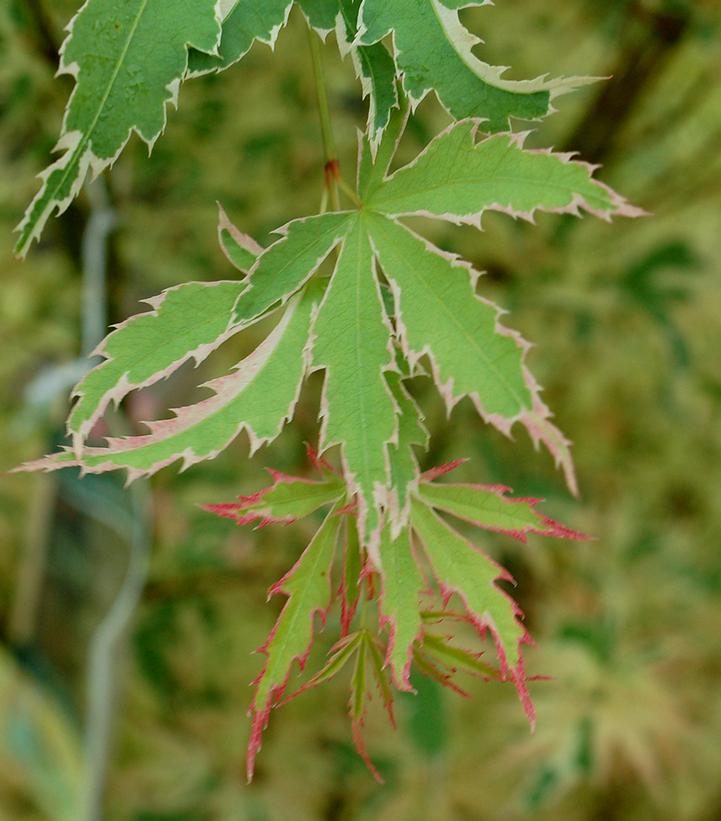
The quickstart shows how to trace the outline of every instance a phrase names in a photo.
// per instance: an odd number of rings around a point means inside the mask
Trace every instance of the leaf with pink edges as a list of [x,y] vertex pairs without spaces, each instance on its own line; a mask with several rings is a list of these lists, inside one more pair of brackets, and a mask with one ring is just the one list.
[[255,683],[256,688],[250,710],[252,723],[248,748],[247,771],[248,779],[252,780],[256,756],[261,746],[262,734],[268,723],[272,708],[281,698],[286,688],[294,662],[303,670],[311,651],[315,630],[315,615],[319,614],[323,624],[333,597],[331,572],[341,520],[333,510],[290,572],[271,588],[270,594],[282,593],[288,598],[271,633],[260,651],[266,656],[266,663]]
[[336,503],[345,496],[345,485],[339,477],[333,476],[325,481],[314,481],[299,477],[291,476],[270,470],[275,480],[273,485],[254,494],[240,497],[238,501],[233,503],[207,504],[202,507],[207,511],[232,520],[238,525],[255,524],[259,527],[275,524],[290,525],[300,519],[310,515],[322,507]]
[[496,584],[500,580],[511,580],[509,575],[487,556],[478,550],[448,525],[427,505],[417,499],[412,508],[412,524],[438,580],[444,599],[448,600],[455,594],[459,595],[474,625],[482,637],[488,632],[493,637],[503,679],[512,680],[531,723],[535,723],[535,712],[528,690],[521,647],[531,641],[521,619],[522,615],[516,603]]

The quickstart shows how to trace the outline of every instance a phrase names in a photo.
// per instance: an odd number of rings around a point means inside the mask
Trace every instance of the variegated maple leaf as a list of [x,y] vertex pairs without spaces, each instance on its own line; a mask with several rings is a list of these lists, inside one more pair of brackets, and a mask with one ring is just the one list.
[[[152,302],[155,310],[121,325],[98,350],[106,358],[76,389],[77,402],[69,420],[74,448],[30,466],[52,469],[75,464],[90,473],[126,467],[131,478],[150,474],[180,459],[185,467],[218,454],[243,430],[248,431],[252,451],[275,438],[292,417],[304,379],[312,369],[325,372],[321,418],[321,451],[338,446],[349,497],[356,498],[361,543],[378,566],[383,516],[388,515],[395,537],[409,521],[411,493],[419,481],[414,448],[428,445],[420,413],[402,383],[424,358],[450,411],[462,397],[470,397],[483,419],[507,435],[520,422],[536,441],[543,441],[563,469],[572,492],[577,489],[568,443],[552,422],[526,361],[529,344],[500,322],[501,309],[475,292],[480,273],[462,260],[441,251],[402,223],[405,217],[421,215],[479,227],[485,211],[494,210],[530,220],[537,211],[582,215],[583,211],[605,219],[641,213],[593,176],[593,168],[564,154],[525,149],[521,135],[503,134],[478,139],[478,121],[462,121],[446,129],[412,162],[389,175],[388,171],[406,117],[398,113],[374,157],[367,141],[361,153],[358,177],[359,208],[296,220],[279,230],[279,239],[263,250],[233,227],[221,212],[220,239],[226,253],[249,272],[242,282],[183,286]],[[150,434],[109,440],[107,448],[84,447],[84,439],[109,402],[163,377],[191,357],[198,359],[269,312],[277,312],[279,323],[266,340],[230,374],[207,384],[214,396],[176,412],[176,418],[149,423]],[[337,248],[330,278],[318,273]],[[385,298],[380,272],[390,287],[391,299]]]
[[[473,524],[479,529],[501,533],[525,542],[530,534],[567,539],[586,539],[536,510],[541,500],[510,497],[508,487],[441,483],[434,481],[456,467],[457,462],[424,474],[411,494],[410,522],[395,535],[390,519],[383,528],[379,551],[379,567],[364,559],[357,538],[357,506],[348,503],[344,484],[328,464],[319,465],[322,478],[313,481],[271,472],[275,481],[271,487],[231,503],[207,505],[206,510],[241,524],[286,524],[324,508],[330,509],[321,527],[292,570],[269,591],[286,595],[288,600],[261,651],[267,660],[257,681],[251,708],[252,724],[248,753],[248,778],[252,778],[255,759],[273,707],[337,675],[354,659],[349,706],[355,745],[377,779],[381,779],[368,754],[361,734],[373,681],[393,722],[393,689],[412,692],[411,675],[412,668],[462,693],[453,676],[458,670],[514,684],[531,723],[535,717],[521,650],[529,640],[519,608],[498,582],[513,581],[507,572],[460,534],[442,516],[447,515]],[[341,641],[332,647],[326,664],[290,697],[285,694],[295,666],[301,673],[307,664],[315,632],[315,613],[324,625],[335,598],[340,599]],[[432,631],[436,624],[461,621],[474,626],[481,638],[492,637],[498,666],[481,659],[481,652],[460,647],[447,636]],[[375,607],[381,632],[377,637],[366,627],[369,606]],[[433,612],[426,604],[439,596],[440,607]],[[363,611],[360,628],[353,630],[357,610]],[[449,609],[454,598],[463,612]]]

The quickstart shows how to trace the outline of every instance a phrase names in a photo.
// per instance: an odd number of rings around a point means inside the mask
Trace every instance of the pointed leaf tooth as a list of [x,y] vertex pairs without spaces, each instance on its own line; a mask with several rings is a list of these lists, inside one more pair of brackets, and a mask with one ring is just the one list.
[[268,639],[260,650],[267,658],[262,672],[255,682],[256,688],[251,707],[252,725],[248,750],[247,765],[248,781],[252,780],[256,755],[260,748],[262,733],[267,726],[272,706],[282,695],[287,685],[294,661],[303,670],[310,653],[314,636],[315,614],[319,614],[324,624],[332,596],[330,576],[340,522],[339,518],[331,513],[290,572],[273,587],[272,592],[285,594],[289,597]]
[[379,507],[387,501],[390,472],[387,448],[397,435],[397,408],[384,376],[393,365],[392,329],[383,307],[370,244],[363,221],[358,219],[344,241],[334,274],[314,324],[313,364],[315,369],[325,369],[321,414],[321,451],[340,444],[345,478],[350,495],[357,494],[359,530],[364,546],[376,552],[380,529]]
[[159,296],[146,301],[154,307],[152,311],[132,317],[119,325],[92,354],[103,357],[104,361],[88,373],[72,392],[76,400],[69,417],[67,427],[69,434],[74,435],[77,450],[111,403],[117,404],[132,391],[147,387],[167,377],[192,358],[198,365],[237,331],[231,324],[233,307],[244,286],[237,282],[187,283],[167,290]]
[[401,690],[412,691],[410,676],[414,642],[422,635],[422,620],[420,612],[420,600],[424,581],[415,559],[408,529],[403,530],[394,540],[389,528],[385,527],[381,540],[382,586],[380,601],[381,624],[390,627],[386,662],[391,668],[395,685]]
[[412,513],[412,523],[437,577],[446,601],[453,594],[459,595],[481,636],[489,630],[493,638],[503,677],[513,680],[531,725],[535,720],[535,711],[529,695],[521,648],[531,640],[520,620],[521,614],[517,604],[496,584],[499,579],[509,578],[506,572],[474,547],[443,521],[424,503],[415,501]]
[[220,36],[220,21],[217,15],[216,0],[198,0],[191,6],[185,3],[168,3],[161,0],[127,0],[120,5],[114,0],[86,0],[67,28],[68,35],[61,48],[58,74],[71,74],[76,82],[64,116],[61,136],[56,148],[63,155],[41,175],[42,186],[17,229],[20,234],[15,251],[23,257],[54,211],[61,215],[78,194],[88,174],[94,177],[115,162],[134,131],[151,147],[165,128],[168,104],[177,102],[178,89],[187,69],[189,45],[208,53],[216,49]]
[[244,430],[248,432],[252,452],[279,435],[285,423],[293,416],[309,361],[310,328],[313,314],[322,296],[322,283],[318,282],[291,301],[277,327],[256,350],[239,364],[234,372],[206,384],[215,394],[194,405],[178,409],[175,418],[147,423],[151,434],[124,438],[108,438],[108,448],[86,448],[79,460],[71,453],[64,452],[25,466],[24,470],[55,470],[65,467],[81,467],[86,473],[100,473],[125,467],[131,480],[154,473],[182,458],[183,468],[218,455]]
[[240,231],[230,220],[222,206],[218,204],[219,211],[218,238],[221,249],[229,262],[243,274],[247,274],[256,262],[258,257],[263,253],[263,249],[254,239]]
[[235,307],[235,322],[244,325],[252,321],[279,302],[283,303],[306,283],[317,270],[336,245],[340,242],[356,222],[354,215],[346,213],[329,213],[292,221],[278,231],[281,238],[264,251],[251,270],[245,289],[240,296]]

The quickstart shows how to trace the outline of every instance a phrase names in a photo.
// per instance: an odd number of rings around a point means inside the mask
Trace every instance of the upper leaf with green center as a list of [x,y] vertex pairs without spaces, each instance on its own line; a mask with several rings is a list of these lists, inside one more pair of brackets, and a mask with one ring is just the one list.
[[604,219],[614,216],[640,216],[642,212],[628,204],[626,200],[593,177],[594,168],[585,163],[573,160],[570,154],[557,154],[544,150],[530,150],[523,147],[524,135],[500,134],[476,141],[478,121],[466,120],[451,126],[433,140],[413,162],[397,171],[371,193],[367,201],[368,207],[391,216],[422,215],[479,226],[484,211],[500,211],[532,221],[537,211],[580,215],[582,210]]
[[220,37],[220,22],[217,12],[217,0],[197,0],[193,4],[152,0],[87,0],[68,26],[69,34],[62,47],[59,73],[71,74],[77,81],[64,116],[61,136],[57,147],[64,155],[42,174],[43,185],[18,228],[20,235],[16,248],[18,254],[25,255],[32,241],[38,238],[52,212],[62,213],[78,193],[89,171],[95,176],[115,161],[134,131],[151,147],[165,128],[167,104],[176,99],[187,68],[189,45],[205,53],[215,53]]
[[313,352],[313,367],[326,370],[323,395],[321,440],[323,449],[340,444],[346,479],[350,492],[358,494],[360,532],[364,542],[377,544],[380,523],[379,506],[386,502],[390,483],[388,446],[397,433],[396,405],[385,379],[385,372],[392,368],[394,360],[390,325],[384,309],[374,265],[373,254],[363,218],[358,218],[344,241],[337,265],[314,326],[315,341]]
[[485,5],[487,0],[464,2],[441,0],[363,0],[360,13],[361,42],[365,44],[377,43],[392,32],[398,73],[402,74],[404,87],[415,106],[433,89],[443,105],[454,118],[478,117],[485,120],[484,128],[494,132],[509,129],[509,118],[532,120],[542,118],[553,111],[552,99],[591,81],[587,78],[574,78],[548,81],[544,78],[528,81],[507,81],[502,76],[505,69],[491,66],[476,57],[472,48],[481,41],[471,34],[460,22],[457,9],[471,5]]

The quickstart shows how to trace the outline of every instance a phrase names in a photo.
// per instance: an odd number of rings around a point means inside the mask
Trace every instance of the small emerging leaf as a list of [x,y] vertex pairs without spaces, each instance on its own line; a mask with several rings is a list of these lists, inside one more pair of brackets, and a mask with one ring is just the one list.
[[358,219],[344,242],[334,274],[314,326],[315,340],[313,355],[314,368],[325,370],[322,410],[322,450],[341,444],[345,477],[351,494],[357,492],[359,503],[359,529],[364,545],[376,542],[380,524],[379,506],[386,500],[390,476],[387,448],[397,431],[396,406],[383,375],[393,364],[391,329],[385,313],[375,272],[372,251],[363,221]]

